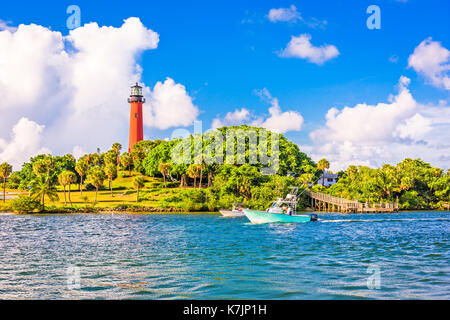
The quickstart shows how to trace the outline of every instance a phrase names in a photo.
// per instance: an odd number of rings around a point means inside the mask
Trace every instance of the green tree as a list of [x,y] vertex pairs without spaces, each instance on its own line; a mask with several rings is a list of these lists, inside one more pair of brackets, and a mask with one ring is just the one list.
[[203,157],[201,157],[200,162],[198,165],[200,170],[199,175],[199,190],[202,186],[202,184],[203,172],[206,167],[206,163],[204,161]]
[[106,165],[111,164],[117,165],[117,155],[113,150],[109,150],[109,151],[105,153],[102,155],[103,159],[103,160]]
[[0,177],[3,181],[3,202],[7,201],[6,200],[6,182],[7,178],[11,175],[12,171],[12,166],[6,162],[3,162],[0,166]]
[[83,161],[85,160],[80,158],[76,164],[75,167],[76,172],[77,172],[80,177],[80,195],[82,195],[83,178],[86,174],[88,170],[88,168],[85,161]]
[[55,201],[60,200],[55,186],[49,179],[49,178],[43,175],[41,175],[31,182],[31,197],[36,200],[40,200],[42,203],[42,211],[45,211],[45,196],[47,196],[51,201]]
[[120,160],[119,158],[122,147],[122,145],[121,144],[116,142],[112,146],[112,150],[114,153],[116,157],[116,165],[118,165],[120,164]]
[[120,156],[120,162],[121,164],[124,168],[129,170],[129,174],[131,177],[131,165],[133,164],[133,160],[131,155],[129,153],[125,152]]
[[112,180],[116,178],[117,176],[117,166],[114,164],[116,163],[108,163],[105,167],[105,173],[108,179],[109,187],[111,193],[111,197],[113,196],[112,187]]
[[144,140],[136,143],[132,148],[131,153],[133,164],[135,171],[141,172],[141,173],[145,171],[144,167],[143,166],[143,162],[147,155],[150,149],[154,148],[154,142],[152,141]]
[[136,198],[136,202],[139,202],[139,193],[140,189],[142,189],[145,185],[145,178],[142,176],[136,176],[133,180],[133,186],[136,191],[137,191]]
[[315,175],[312,173],[304,173],[298,178],[298,182],[302,184],[304,186],[308,187],[309,185],[314,183]]
[[105,174],[103,170],[100,166],[95,166],[91,169],[90,169],[87,175],[87,181],[93,185],[96,189],[95,198],[95,202],[97,202],[97,197],[99,188],[102,186],[105,179]]
[[70,195],[71,184],[76,182],[76,176],[73,172],[66,170],[65,170],[58,175],[58,180],[60,185],[63,186],[64,194],[64,198],[65,204],[67,204],[66,193],[66,186],[69,186],[69,201],[72,205],[72,203]]
[[330,165],[328,161],[325,159],[321,159],[317,164],[317,168],[322,171],[322,184],[324,187],[325,171],[327,169],[329,169]]
[[242,197],[248,200],[252,198],[253,194],[252,192],[253,188],[258,187],[264,182],[269,181],[270,177],[268,176],[263,176],[260,172],[258,168],[249,164],[245,164],[241,166],[227,165],[223,165],[214,178],[214,185],[221,189],[221,195],[229,194],[238,197]]
[[55,156],[52,161],[53,163],[55,174],[58,175],[63,171],[66,170],[74,172],[75,170],[76,161],[74,157],[70,154],[67,154],[63,156]]
[[196,186],[196,180],[200,173],[201,165],[197,164],[191,164],[187,169],[187,174],[189,177],[194,179],[194,189]]
[[166,184],[166,176],[168,175],[170,168],[170,163],[160,163],[158,166],[158,168],[163,177],[164,185],[165,189],[167,187]]
[[20,172],[16,171],[14,172],[12,172],[12,173],[7,180],[6,186],[10,189],[18,189],[22,181],[21,179]]
[[[150,150],[147,155],[142,164],[145,170],[145,174],[149,176],[158,176],[160,172],[158,167],[160,163],[171,163],[171,152],[173,148],[177,143],[176,141],[164,141],[159,143]],[[178,169],[176,165],[172,166],[172,170]]]
[[47,172],[47,166],[46,162],[42,159],[33,163],[32,167],[33,169],[33,173],[37,176],[43,175],[43,174]]

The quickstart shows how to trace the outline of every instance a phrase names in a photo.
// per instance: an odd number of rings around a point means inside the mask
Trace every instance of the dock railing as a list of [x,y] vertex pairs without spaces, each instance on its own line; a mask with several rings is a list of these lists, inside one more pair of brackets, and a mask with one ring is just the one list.
[[313,192],[307,190],[306,195],[315,200],[319,202],[319,208],[324,206],[328,210],[329,205],[336,208],[341,211],[346,212],[389,212],[398,211],[398,200],[394,203],[386,203],[382,202],[376,203],[371,203],[367,202],[363,203],[356,200],[350,200],[343,198],[337,197],[323,193],[319,192]]

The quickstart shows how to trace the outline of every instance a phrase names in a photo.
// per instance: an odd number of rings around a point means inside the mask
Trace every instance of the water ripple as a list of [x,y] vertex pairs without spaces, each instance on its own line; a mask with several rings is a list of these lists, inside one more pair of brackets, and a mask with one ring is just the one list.
[[[5,299],[450,299],[449,248],[450,212],[406,212],[398,214],[366,214],[362,215],[322,214],[319,223],[251,225],[244,219],[227,219],[214,215],[129,215],[125,214],[105,215],[49,215],[23,216],[9,215],[0,217],[0,298]],[[80,275],[79,288],[68,286],[68,267],[78,267]],[[372,275],[369,266],[379,271],[380,289],[368,289],[368,279]]]

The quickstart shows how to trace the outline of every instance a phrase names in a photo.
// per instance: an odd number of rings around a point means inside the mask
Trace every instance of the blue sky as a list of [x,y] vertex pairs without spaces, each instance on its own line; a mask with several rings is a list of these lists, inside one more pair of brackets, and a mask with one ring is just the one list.
[[[66,26],[66,7],[76,3],[81,9],[81,23],[96,22],[100,25],[119,27],[127,17],[139,17],[143,24],[159,34],[160,40],[157,49],[145,51],[137,60],[143,69],[142,82],[151,87],[169,77],[184,85],[200,112],[199,117],[209,129],[214,118],[243,107],[258,115],[267,114],[270,105],[254,92],[265,88],[278,100],[282,110],[298,111],[305,118],[301,130],[287,131],[286,136],[301,145],[311,145],[310,132],[324,126],[325,115],[330,108],[352,107],[360,103],[375,104],[388,101],[388,96],[396,93],[396,86],[401,76],[411,78],[409,89],[417,102],[437,105],[440,100],[449,101],[449,91],[432,85],[412,68],[408,68],[408,58],[419,44],[430,36],[445,48],[450,48],[450,1],[394,1],[334,1],[122,1],[118,2],[102,1],[43,1],[26,3],[17,1],[3,1],[0,5],[0,19],[14,25],[35,23],[67,35],[69,31]],[[276,54],[285,48],[293,36],[309,34],[313,45],[335,45],[340,55],[320,65],[298,58],[283,58]],[[268,18],[269,9],[289,7],[293,4],[304,20],[292,22],[271,22]],[[381,8],[381,30],[369,30],[366,25],[367,17],[366,8],[373,3]],[[172,131],[146,127],[145,136],[151,138],[166,138]],[[325,20],[325,26],[310,26],[308,22]],[[392,56],[396,62],[389,61]]]

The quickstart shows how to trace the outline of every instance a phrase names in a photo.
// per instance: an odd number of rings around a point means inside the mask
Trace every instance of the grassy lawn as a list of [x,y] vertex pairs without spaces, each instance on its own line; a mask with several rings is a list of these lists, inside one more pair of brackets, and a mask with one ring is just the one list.
[[[145,186],[140,190],[139,195],[140,202],[136,202],[136,191],[132,185],[133,177],[123,178],[119,177],[112,182],[112,196],[108,186],[108,180],[105,180],[103,190],[99,190],[97,197],[97,201],[95,204],[95,190],[83,191],[81,196],[78,185],[71,185],[71,194],[72,206],[76,207],[93,206],[100,208],[113,208],[120,205],[127,205],[147,207],[161,208],[169,206],[177,207],[179,202],[172,203],[163,200],[178,195],[186,190],[186,188],[163,188],[162,179],[150,177],[145,177]],[[54,202],[51,201],[46,197],[45,207],[53,206],[54,207],[65,207],[63,187],[57,185],[59,200]],[[8,203],[12,200],[6,200],[6,205],[0,200],[0,211],[7,211],[9,207]],[[6,192],[15,193],[21,193],[28,194],[28,191],[8,190]],[[68,187],[66,187],[67,206],[70,206],[68,195]]]

